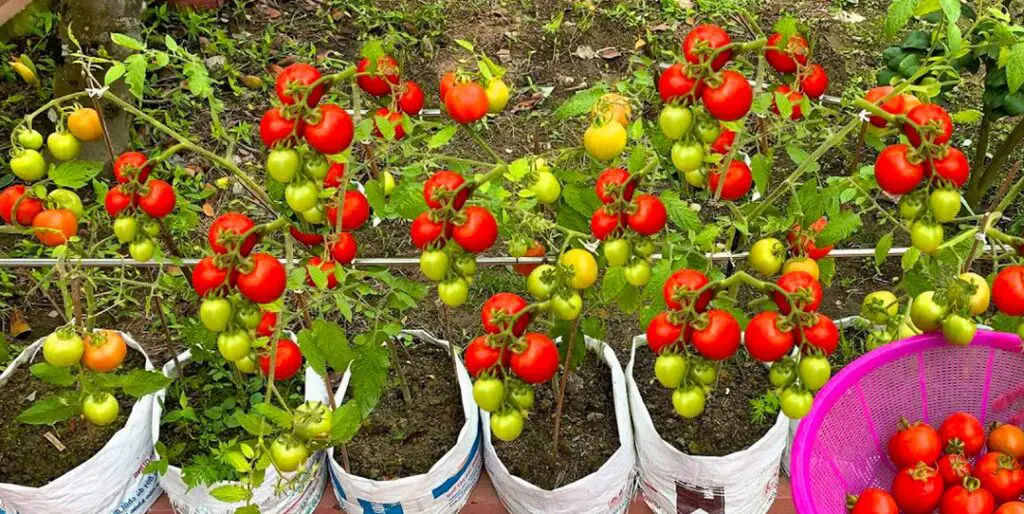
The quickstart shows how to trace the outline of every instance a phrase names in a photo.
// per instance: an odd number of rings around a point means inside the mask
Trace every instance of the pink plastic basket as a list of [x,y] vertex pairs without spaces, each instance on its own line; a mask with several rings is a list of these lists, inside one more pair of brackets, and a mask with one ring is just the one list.
[[969,347],[949,346],[938,333],[917,336],[876,349],[845,367],[816,396],[813,410],[800,423],[794,439],[791,460],[792,487],[796,511],[801,514],[846,514],[845,494],[857,494],[870,486],[888,489],[896,471],[885,451],[888,440],[896,431],[900,418],[928,422],[937,427],[949,414],[958,411],[971,412],[985,424],[994,421],[1008,421],[1013,411],[997,411],[992,407],[995,401],[1011,391],[1020,391],[1024,375],[1024,356],[1021,352],[1021,338],[1015,334],[979,331]]

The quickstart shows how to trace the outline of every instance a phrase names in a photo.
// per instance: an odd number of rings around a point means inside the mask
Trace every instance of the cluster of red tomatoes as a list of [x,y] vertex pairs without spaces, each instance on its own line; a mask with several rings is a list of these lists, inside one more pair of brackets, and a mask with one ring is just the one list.
[[939,514],[1024,514],[1024,502],[1019,501],[1024,492],[1024,472],[1019,461],[1024,455],[1024,431],[1011,424],[998,425],[986,436],[982,423],[970,413],[956,412],[946,418],[937,431],[926,423],[910,424],[903,420],[899,430],[888,442],[888,456],[899,470],[893,480],[889,492],[878,488],[867,489],[857,497],[850,497],[851,514],[929,514],[938,510]]
[[[467,182],[457,171],[441,170],[436,172],[424,182],[423,197],[429,208],[412,221],[410,232],[413,244],[422,251],[420,262],[421,272],[430,280],[440,283],[438,289],[441,299],[449,306],[460,306],[468,297],[468,285],[477,268],[474,255],[489,249],[498,237],[498,225],[494,216],[484,207],[475,205],[465,206],[473,191],[473,181]],[[451,240],[455,245],[447,244]]]
[[667,218],[666,208],[659,198],[650,194],[634,194],[638,180],[623,168],[608,168],[600,174],[596,183],[595,192],[603,205],[593,213],[590,224],[592,235],[603,243],[603,253],[610,266],[625,266],[626,281],[637,287],[643,287],[650,280],[651,270],[648,260],[655,248],[652,238],[664,228]]
[[114,176],[119,184],[109,190],[104,198],[105,209],[110,216],[114,218],[113,229],[115,236],[121,244],[128,244],[129,253],[133,259],[143,262],[150,260],[154,254],[156,246],[152,239],[159,233],[161,226],[158,220],[173,212],[176,201],[176,194],[173,187],[166,181],[150,177],[151,169],[148,158],[144,153],[129,151],[121,154],[115,161],[113,167]]
[[[869,90],[865,98],[868,102],[880,103],[881,109],[895,116],[895,121],[900,124],[907,142],[890,145],[879,154],[875,163],[874,175],[879,188],[892,195],[900,195],[900,213],[910,224],[912,244],[923,253],[932,254],[938,250],[944,239],[943,223],[951,222],[958,216],[962,204],[959,189],[967,182],[970,172],[969,163],[964,153],[950,144],[953,128],[951,117],[940,105],[922,102],[912,95],[895,95],[892,87],[884,86]],[[876,127],[885,127],[888,122],[880,116],[872,115],[869,122]],[[918,189],[924,182],[926,187]]]
[[32,232],[41,243],[47,246],[57,246],[67,243],[78,231],[78,218],[85,214],[80,198],[72,191],[64,189],[55,189],[45,196],[37,195],[37,188],[28,188],[20,183],[8,187],[0,193],[0,217],[5,223],[32,228]]
[[508,103],[511,91],[501,77],[491,76],[485,77],[486,83],[486,88],[468,74],[459,70],[444,74],[440,81],[440,98],[448,114],[452,120],[462,125],[471,124],[483,118],[489,113],[500,113]]
[[524,417],[534,405],[534,392],[532,386],[552,379],[559,367],[559,351],[552,339],[541,333],[527,332],[531,319],[530,307],[525,299],[513,293],[504,292],[496,294],[486,301],[481,310],[482,322],[486,335],[475,338],[464,351],[464,360],[468,371],[474,379],[473,397],[480,408],[491,413],[490,425],[493,435],[504,442],[518,438],[523,429]]
[[388,104],[377,109],[374,114],[375,132],[378,137],[384,137],[381,127],[387,124],[391,126],[396,140],[402,140],[407,133],[404,115],[411,116],[419,114],[423,107],[425,99],[423,91],[415,81],[409,80],[401,82],[398,65],[394,58],[389,55],[378,56],[374,67],[370,58],[365,57],[358,63],[356,81],[361,90],[374,97],[388,99]]
[[[269,346],[266,341],[276,333],[277,313],[262,310],[259,305],[272,303],[280,299],[286,289],[287,271],[278,259],[267,253],[253,253],[261,235],[260,228],[244,214],[232,212],[219,216],[212,224],[208,233],[208,241],[213,254],[200,260],[193,269],[192,280],[193,287],[202,300],[199,313],[202,324],[209,330],[218,334],[217,345],[220,354],[244,373],[254,373],[260,367],[266,375],[270,372]],[[281,338],[278,342],[274,370],[275,380],[288,380],[301,369],[302,356],[297,345],[289,339]]]
[[[1024,265],[1015,264],[1001,269],[994,279],[991,290],[993,303],[999,311],[1009,316],[1020,317],[1024,316]],[[1020,320],[1017,326],[1017,333],[1024,339],[1024,320]]]
[[813,63],[809,64],[810,47],[806,39],[799,33],[787,34],[776,31],[768,37],[765,50],[765,58],[769,65],[778,72],[787,76],[787,82],[775,88],[772,108],[774,112],[779,113],[779,99],[784,97],[791,108],[790,120],[798,120],[804,116],[805,98],[818,99],[826,92],[829,82],[828,74],[820,64]]

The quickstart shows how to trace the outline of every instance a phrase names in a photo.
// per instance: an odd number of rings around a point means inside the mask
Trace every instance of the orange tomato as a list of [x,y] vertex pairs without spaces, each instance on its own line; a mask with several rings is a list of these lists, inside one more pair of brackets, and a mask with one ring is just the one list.
[[47,246],[58,246],[64,244],[79,231],[77,219],[73,212],[67,209],[51,209],[40,212],[33,220],[32,225],[34,234],[41,243]]
[[1012,502],[1004,503],[996,510],[994,514],[1024,514],[1024,502],[1014,501]]
[[1010,424],[1002,424],[990,432],[988,440],[988,452],[1000,452],[1011,456],[1016,459],[1020,459],[1024,454],[1024,432],[1017,426]]
[[593,119],[612,119],[617,121],[624,127],[628,127],[631,114],[631,107],[627,98],[617,93],[606,93],[600,97],[593,107],[591,114]]
[[80,108],[72,113],[67,120],[67,125],[70,132],[78,139],[84,141],[92,141],[100,138],[103,134],[103,127],[98,112],[92,108]]
[[120,366],[125,359],[127,347],[123,338],[118,332],[111,330],[98,330],[84,337],[85,349],[82,359],[82,363],[91,370],[99,372],[110,372]]

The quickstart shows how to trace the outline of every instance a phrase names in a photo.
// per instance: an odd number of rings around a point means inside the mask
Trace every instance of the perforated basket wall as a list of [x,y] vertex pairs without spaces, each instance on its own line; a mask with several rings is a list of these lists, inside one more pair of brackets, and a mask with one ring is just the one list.
[[901,417],[914,421],[924,421],[936,426],[950,414],[957,411],[971,412],[985,424],[994,421],[1007,421],[1017,411],[1013,409],[996,410],[993,404],[1008,392],[1021,389],[1024,375],[1024,355],[1021,351],[1021,339],[1015,334],[979,331],[969,347],[948,346],[940,334],[925,334],[890,344],[869,353],[844,368],[817,394],[812,412],[800,422],[793,444],[791,465],[793,495],[797,512],[801,514],[846,514],[845,496],[873,486],[888,489],[896,470],[886,455],[885,448]]

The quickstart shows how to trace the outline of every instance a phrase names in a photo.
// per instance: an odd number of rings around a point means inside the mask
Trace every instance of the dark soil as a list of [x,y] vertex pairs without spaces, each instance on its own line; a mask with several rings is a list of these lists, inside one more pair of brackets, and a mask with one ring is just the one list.
[[[123,395],[117,395],[120,405],[119,417],[109,425],[101,427],[76,418],[50,426],[37,426],[16,422],[15,417],[34,403],[32,399],[41,400],[65,389],[47,383],[32,376],[27,364],[18,368],[0,390],[0,483],[10,483],[31,487],[42,487],[88,460],[104,447],[112,436],[125,425],[135,402],[134,398]],[[140,353],[131,350],[122,367],[123,371],[142,367],[145,361]],[[43,436],[48,432],[52,433],[66,448],[61,452]]]
[[649,411],[655,427],[662,438],[684,453],[699,456],[723,456],[748,448],[764,436],[775,423],[774,416],[761,425],[752,421],[750,401],[763,396],[769,383],[768,368],[741,352],[724,363],[719,373],[720,380],[716,388],[708,396],[705,413],[697,418],[690,420],[680,417],[675,411],[671,399],[672,391],[660,385],[654,377],[654,367],[655,355],[646,346],[637,348],[634,375],[641,394]]
[[[447,350],[429,343],[421,343],[409,348],[407,359],[401,363],[414,401],[410,406],[403,400],[396,369],[393,364],[389,377],[390,386],[359,432],[347,447],[352,474],[375,480],[391,480],[425,473],[454,446],[465,422],[465,418],[453,362]],[[335,452],[336,458],[341,462],[341,452]]]
[[496,453],[512,474],[544,489],[551,490],[566,485],[597,471],[620,446],[613,397],[611,371],[596,354],[589,353],[582,366],[568,377],[563,408],[558,456],[553,455],[552,450],[556,401],[553,390],[549,385],[536,386],[535,405],[520,437],[511,443],[494,440]]

